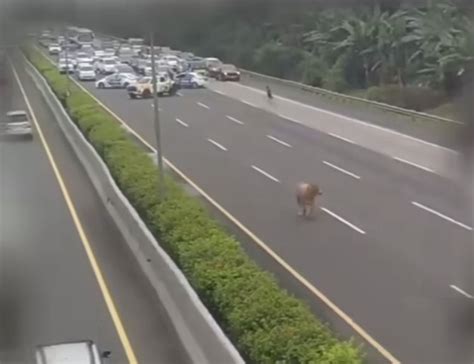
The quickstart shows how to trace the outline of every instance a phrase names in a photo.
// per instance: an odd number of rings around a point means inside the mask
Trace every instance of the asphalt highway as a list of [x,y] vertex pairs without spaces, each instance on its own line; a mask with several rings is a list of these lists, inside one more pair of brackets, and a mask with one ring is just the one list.
[[[289,121],[250,105],[205,89],[180,91],[180,96],[160,99],[164,155],[241,222],[253,231],[290,265],[323,292],[399,359],[408,363],[471,363],[473,358],[473,333],[467,329],[474,290],[472,279],[472,241],[471,212],[465,203],[463,194],[450,180]],[[154,144],[151,100],[129,100],[124,90],[96,90],[92,82],[81,84],[150,143]],[[316,181],[324,191],[316,218],[311,221],[303,221],[296,216],[294,192],[296,183],[302,180]]]
[[[71,200],[70,205],[66,200],[35,126],[33,141],[13,140],[0,141],[0,363],[20,363],[33,362],[35,345],[67,341],[91,339],[97,343],[100,350],[111,350],[111,363],[128,363],[135,357],[139,363],[187,363],[186,358],[173,330],[151,288],[142,274],[76,157],[64,138],[51,113],[31,80],[17,63],[18,74]],[[18,84],[12,75],[9,89],[2,89],[2,113],[12,109],[28,110]],[[95,261],[107,287],[107,292],[99,285],[97,275],[86,252],[85,245],[90,247]],[[105,301],[107,295],[116,309],[118,319],[111,316],[111,304]],[[77,213],[77,222],[72,219],[71,206]],[[78,220],[87,239],[79,235]],[[123,334],[128,338],[129,347],[124,343]]]

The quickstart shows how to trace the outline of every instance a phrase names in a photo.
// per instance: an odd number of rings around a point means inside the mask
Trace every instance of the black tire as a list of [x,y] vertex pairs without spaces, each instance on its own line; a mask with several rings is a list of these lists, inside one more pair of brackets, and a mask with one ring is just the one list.
[[124,88],[127,88],[129,85],[128,81],[127,83],[126,81],[123,85]]
[[145,89],[142,94],[142,97],[145,98],[150,98],[152,95],[151,91],[149,89]]
[[99,83],[98,86],[99,89],[104,89],[105,87],[104,83]]
[[129,93],[130,100],[131,99],[136,99],[136,95],[131,93]]
[[199,87],[199,85],[195,82],[192,83],[192,88],[195,89]]

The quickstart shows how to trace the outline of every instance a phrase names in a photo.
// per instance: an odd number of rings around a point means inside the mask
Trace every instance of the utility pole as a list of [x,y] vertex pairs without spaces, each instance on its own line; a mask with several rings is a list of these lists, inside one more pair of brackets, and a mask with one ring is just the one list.
[[68,49],[69,47],[68,32],[66,28],[65,37],[64,35],[65,49],[65,53],[66,73],[66,88],[67,96],[69,96],[70,92],[70,88],[69,69],[69,64]]
[[164,174],[163,161],[163,150],[161,140],[161,130],[159,116],[159,111],[157,89],[157,80],[155,60],[154,35],[153,29],[150,33],[151,61],[152,81],[153,89],[153,105],[154,125],[156,141],[157,158],[158,162],[159,184],[159,195],[161,200],[163,200],[165,196]]

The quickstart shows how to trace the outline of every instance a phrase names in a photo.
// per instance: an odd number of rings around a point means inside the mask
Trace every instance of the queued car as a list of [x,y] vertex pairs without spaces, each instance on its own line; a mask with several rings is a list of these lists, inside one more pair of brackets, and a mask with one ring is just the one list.
[[240,72],[236,67],[235,65],[229,64],[224,64],[219,67],[215,77],[216,77],[217,80],[222,81],[240,81]]
[[60,73],[64,74],[68,71],[66,70],[70,71],[67,73],[74,73],[75,68],[73,63],[69,60],[66,64],[66,59],[64,58],[60,58],[57,64],[58,69]]
[[16,110],[7,112],[3,120],[0,121],[0,136],[25,137],[29,139],[33,139],[33,134],[31,122],[26,111],[20,110]]
[[198,74],[193,72],[187,72],[189,73],[184,73],[176,75],[175,80],[175,81],[179,87],[183,88],[199,88],[204,87],[207,83],[205,79]]
[[103,58],[98,60],[95,64],[96,70],[98,73],[105,74],[111,74],[115,72],[115,66],[119,63],[116,57],[111,57],[107,58]]
[[95,81],[96,79],[96,74],[93,66],[89,63],[79,63],[76,69],[76,74],[77,78],[81,81]]
[[76,60],[76,64],[92,64],[93,62],[93,58],[86,53],[82,52],[78,52],[76,55],[75,60]]
[[135,83],[138,78],[134,74],[126,73],[116,73],[105,77],[99,80],[95,84],[97,88],[126,88],[130,85]]
[[131,99],[142,98],[149,98],[153,96],[153,92],[156,90],[157,95],[162,96],[166,95],[170,96],[175,94],[178,87],[175,83],[169,76],[167,73],[157,74],[157,82],[156,87],[153,86],[152,77],[144,77],[140,79],[134,84],[130,85],[126,88],[128,94]]
[[211,57],[207,57],[209,58],[205,58],[205,65],[209,73],[209,76],[215,78],[216,78],[220,68],[222,66],[222,62],[217,58]]
[[50,43],[48,46],[48,50],[49,54],[54,55],[56,55],[60,53],[61,52],[61,48],[59,44],[57,43]]
[[99,352],[97,345],[93,341],[85,340],[86,341],[65,342],[46,345],[40,345],[36,347],[35,356],[36,364],[64,364],[68,363],[73,364],[99,364],[103,363],[103,359],[109,358],[111,354],[110,351]]

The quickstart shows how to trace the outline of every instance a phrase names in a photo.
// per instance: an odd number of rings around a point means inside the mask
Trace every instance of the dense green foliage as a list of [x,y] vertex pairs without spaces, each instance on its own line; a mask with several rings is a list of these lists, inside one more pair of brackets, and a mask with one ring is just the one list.
[[315,318],[304,304],[281,289],[271,275],[263,271],[245,255],[238,242],[212,219],[198,200],[189,196],[169,177],[165,179],[167,195],[163,201],[159,199],[157,170],[150,157],[131,141],[115,119],[98,105],[92,98],[75,85],[71,84],[69,97],[66,92],[65,76],[59,74],[51,64],[36,50],[30,48],[25,50],[29,58],[47,79],[54,91],[84,134],[107,164],[116,182],[151,230],[182,270],[203,301],[246,359],[252,363],[288,363],[349,364],[362,362],[360,350],[351,343],[340,341],[329,329]]
[[[142,30],[136,23],[105,24],[103,30],[124,36],[147,34],[147,29],[155,28],[159,42],[179,49],[190,50],[201,56],[216,56],[227,62],[234,63],[243,68],[270,75],[289,79],[339,92],[347,92],[374,87],[385,95],[380,96],[372,91],[364,96],[400,106],[421,110],[435,102],[444,103],[462,87],[462,77],[472,72],[474,60],[474,34],[472,21],[465,9],[446,0],[419,1],[417,7],[402,5],[397,1],[370,1],[371,5],[360,4],[343,7],[328,7],[327,2],[273,1],[257,0],[251,3],[246,1],[217,4],[213,3],[211,7],[196,7],[192,4],[181,5],[151,6],[141,13],[138,9],[136,14],[145,19],[154,13],[157,20],[149,25],[142,24]],[[399,100],[410,100],[414,89],[419,87],[421,105]],[[100,26],[100,20],[90,19],[90,26]],[[398,86],[394,100],[383,96],[394,94],[394,85]],[[433,100],[429,88],[439,91]],[[445,95],[444,99],[437,96],[441,94]],[[175,21],[178,13],[180,21]]]
[[207,20],[208,26],[180,27],[184,29],[173,29],[176,35],[168,38],[181,47],[194,49],[199,54],[217,56],[236,63],[242,67],[279,77],[284,77],[340,91],[347,88],[358,89],[389,84],[424,86],[449,91],[459,86],[459,77],[472,67],[474,60],[474,37],[472,21],[461,9],[446,1],[433,1],[423,8],[381,8],[381,6],[319,9],[310,6],[294,9],[287,9],[289,13],[281,14],[275,10],[257,21],[251,17],[219,13]]

